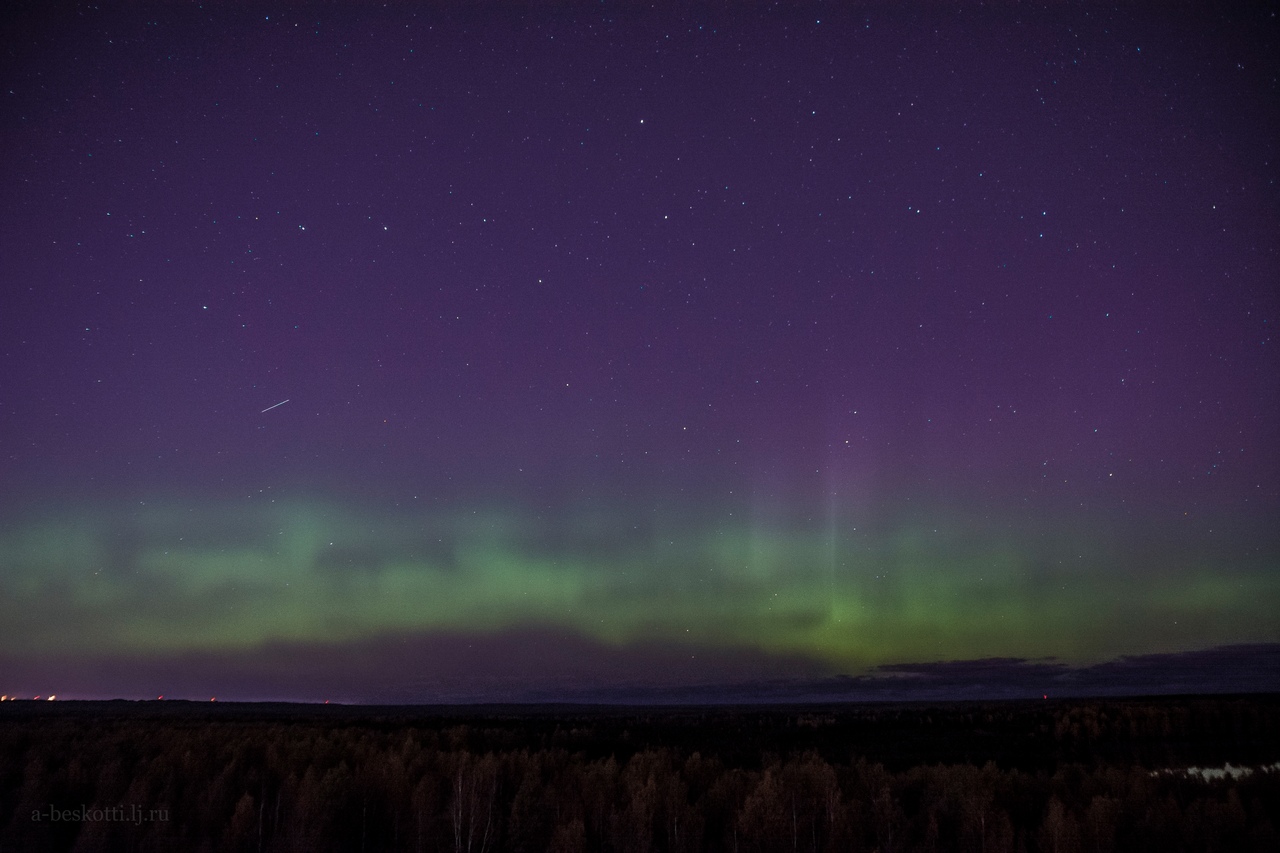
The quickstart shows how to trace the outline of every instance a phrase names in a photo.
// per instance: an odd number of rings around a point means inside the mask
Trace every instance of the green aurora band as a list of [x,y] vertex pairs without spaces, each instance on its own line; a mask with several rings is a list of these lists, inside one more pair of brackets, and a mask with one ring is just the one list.
[[847,523],[743,524],[727,513],[720,524],[651,525],[645,532],[601,512],[568,515],[550,536],[545,519],[502,510],[443,513],[372,512],[319,501],[264,506],[194,505],[137,506],[131,511],[87,509],[13,523],[0,534],[0,560],[7,570],[0,581],[0,651],[26,657],[120,654],[147,657],[194,651],[246,650],[275,642],[341,643],[400,633],[443,631],[482,634],[529,626],[557,627],[614,647],[643,642],[803,656],[834,672],[855,673],[879,664],[1008,656],[1092,662],[1119,656],[1276,640],[1280,592],[1272,553],[1242,547],[1227,559],[1173,543],[1135,557],[1105,535],[1000,533],[955,516],[944,526],[899,521],[863,531]]

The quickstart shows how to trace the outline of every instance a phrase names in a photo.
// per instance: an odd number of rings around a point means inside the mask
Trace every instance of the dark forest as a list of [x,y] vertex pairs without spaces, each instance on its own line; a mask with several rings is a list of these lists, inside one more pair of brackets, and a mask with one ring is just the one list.
[[[133,851],[711,851],[962,850],[967,851],[1274,850],[1280,841],[1274,817],[1280,809],[1280,696],[979,703],[772,707],[662,707],[498,706],[431,708],[164,702],[6,702],[0,708],[0,848],[4,850]],[[1209,778],[1195,770],[1229,766],[1246,771]]]

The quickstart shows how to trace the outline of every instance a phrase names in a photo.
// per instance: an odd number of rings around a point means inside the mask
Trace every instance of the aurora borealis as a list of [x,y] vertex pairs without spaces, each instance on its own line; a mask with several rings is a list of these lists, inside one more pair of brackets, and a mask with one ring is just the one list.
[[0,363],[0,693],[368,701],[498,701],[725,688],[896,672],[895,667],[995,659],[1067,667],[1280,643],[1280,360],[1277,356],[1277,20],[1263,11],[1172,14],[1126,6],[972,9],[871,4],[834,14],[807,4],[700,12],[569,4],[470,11],[291,5],[270,9],[44,7],[13,18],[6,36]]

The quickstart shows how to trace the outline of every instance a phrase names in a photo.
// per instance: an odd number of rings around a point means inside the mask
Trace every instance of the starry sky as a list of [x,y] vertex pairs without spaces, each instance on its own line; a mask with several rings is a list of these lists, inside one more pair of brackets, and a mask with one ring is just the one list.
[[754,697],[752,686],[911,678],[913,673],[1021,670],[1031,694],[1064,672],[1136,672],[1122,663],[1280,649],[1280,357],[1276,354],[1280,26],[1273,7],[1031,4],[751,4],[740,9],[561,3],[441,5],[33,5],[4,20],[0,182],[0,692],[38,695],[432,702],[696,695]]

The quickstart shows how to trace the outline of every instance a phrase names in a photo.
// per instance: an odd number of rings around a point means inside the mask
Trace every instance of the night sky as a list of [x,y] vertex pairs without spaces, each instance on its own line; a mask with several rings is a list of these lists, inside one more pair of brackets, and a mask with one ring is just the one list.
[[945,671],[947,688],[968,696],[998,669],[1010,694],[1040,695],[1083,673],[1110,672],[1115,689],[1146,690],[1139,663],[1213,660],[1180,688],[1204,689],[1241,654],[1275,662],[1280,633],[1279,111],[1280,21],[1266,4],[1223,12],[1218,6],[870,4],[835,13],[817,4],[674,13],[628,4],[495,4],[483,9],[256,4],[33,6],[4,20],[0,161],[0,693],[31,695],[418,702],[670,697],[753,699],[814,685],[900,684]]

